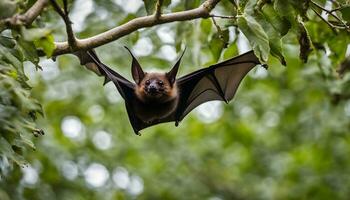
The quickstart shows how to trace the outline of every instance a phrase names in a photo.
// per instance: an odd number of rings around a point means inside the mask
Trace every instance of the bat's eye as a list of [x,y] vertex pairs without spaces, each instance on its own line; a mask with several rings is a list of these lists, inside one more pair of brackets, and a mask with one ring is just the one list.
[[150,84],[150,81],[148,80],[146,80],[145,84],[148,85]]
[[163,81],[158,81],[158,83],[161,87],[162,86],[164,85]]

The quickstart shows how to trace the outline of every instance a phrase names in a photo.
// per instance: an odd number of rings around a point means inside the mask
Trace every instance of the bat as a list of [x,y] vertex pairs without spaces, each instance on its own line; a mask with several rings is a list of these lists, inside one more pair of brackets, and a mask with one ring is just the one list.
[[202,103],[215,100],[223,101],[227,103],[233,98],[241,81],[252,68],[261,64],[253,51],[248,52],[238,56],[196,71],[178,78],[176,78],[180,63],[185,51],[181,55],[171,70],[165,73],[144,72],[136,58],[129,49],[125,47],[129,52],[132,58],[131,70],[134,83],[128,80],[101,62],[97,56],[94,50],[88,50],[85,56],[83,64],[94,64],[105,77],[105,83],[112,81],[125,101],[125,105],[130,122],[135,134],[140,135],[139,131],[148,127],[158,124],[168,122],[175,122],[175,126],[178,126],[179,122],[183,120],[185,116]]

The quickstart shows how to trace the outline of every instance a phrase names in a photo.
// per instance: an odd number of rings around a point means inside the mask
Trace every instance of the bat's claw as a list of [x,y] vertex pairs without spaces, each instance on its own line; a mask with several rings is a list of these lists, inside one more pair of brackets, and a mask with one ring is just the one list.
[[136,131],[135,129],[135,134],[139,136],[141,136],[141,134],[138,130]]
[[179,123],[178,121],[175,121],[175,126],[178,127]]
[[225,98],[223,96],[223,101],[227,104],[230,102]]

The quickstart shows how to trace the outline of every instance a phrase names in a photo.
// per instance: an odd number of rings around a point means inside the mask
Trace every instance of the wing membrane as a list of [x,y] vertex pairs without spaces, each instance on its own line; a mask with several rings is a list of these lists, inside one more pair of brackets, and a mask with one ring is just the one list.
[[177,113],[176,115],[177,121],[181,121],[188,113],[201,104],[209,101],[218,100],[227,102],[233,99],[234,96],[241,81],[251,69],[260,64],[258,59],[252,51],[242,55],[197,71],[183,77],[178,80],[178,84],[180,91],[180,100]]

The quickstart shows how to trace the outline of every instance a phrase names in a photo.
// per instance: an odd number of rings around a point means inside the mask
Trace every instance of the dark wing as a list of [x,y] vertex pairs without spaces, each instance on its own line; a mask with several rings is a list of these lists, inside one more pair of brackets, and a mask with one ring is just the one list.
[[100,61],[97,56],[95,52],[91,50],[90,49],[87,53],[93,63],[94,62],[98,67],[98,68],[102,74],[106,76],[105,82],[112,81],[121,95],[125,101],[125,104],[130,122],[132,126],[135,133],[139,134],[140,127],[144,127],[144,123],[136,117],[132,106],[131,103],[135,97],[134,92],[135,84],[131,82],[101,62]]
[[87,53],[90,57],[93,62],[98,66],[98,68],[103,75],[105,75],[106,78],[105,83],[109,82],[107,81],[112,81],[115,85],[122,97],[126,100],[127,95],[131,90],[133,94],[133,92],[135,87],[135,84],[131,82],[101,62],[94,51],[88,51]]
[[236,57],[211,66],[207,68],[199,70],[184,76],[178,79],[177,83],[180,93],[180,99],[173,121],[179,122],[190,112],[199,105],[208,101],[217,100],[228,102],[232,100],[241,81],[248,72],[257,65],[260,64],[259,59],[255,55],[253,51],[251,51]]

